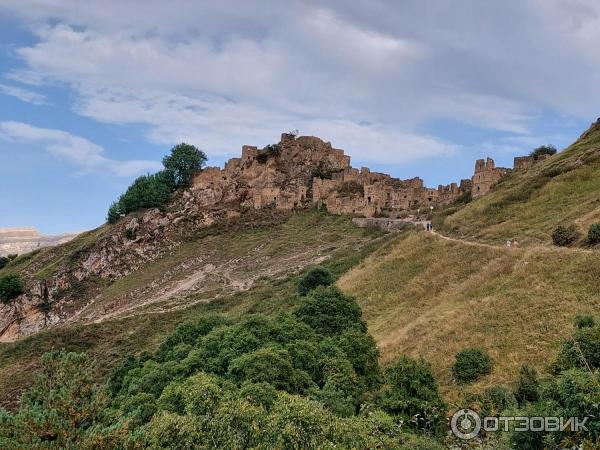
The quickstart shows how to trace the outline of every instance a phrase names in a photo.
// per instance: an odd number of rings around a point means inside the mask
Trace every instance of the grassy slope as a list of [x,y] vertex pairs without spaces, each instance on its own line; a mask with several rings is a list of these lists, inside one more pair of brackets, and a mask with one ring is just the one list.
[[552,230],[560,223],[574,223],[578,225],[582,233],[587,233],[590,224],[600,220],[600,125],[596,125],[585,139],[580,139],[564,151],[548,159],[537,164],[528,170],[516,172],[501,182],[490,194],[471,203],[464,208],[446,218],[444,224],[438,224],[442,230],[488,242],[501,242],[508,239],[516,238],[522,243],[550,243]]
[[[210,302],[202,302],[185,309],[178,309],[159,314],[139,311],[130,317],[107,320],[100,323],[77,324],[51,329],[12,344],[0,344],[0,403],[12,406],[20,391],[30,383],[33,369],[44,352],[54,349],[89,352],[97,362],[99,376],[105,373],[127,354],[154,349],[179,323],[209,312],[223,313],[234,318],[246,313],[262,313],[271,314],[291,308],[297,299],[295,293],[297,273],[291,272],[286,276],[275,279],[259,279],[251,290],[237,293],[230,293]],[[292,252],[312,254],[325,248],[331,258],[323,263],[339,276],[389,241],[390,237],[377,232],[355,228],[348,217],[331,216],[315,211],[306,211],[294,215],[283,223],[274,227],[251,229],[206,236],[185,246],[175,254],[150,264],[147,270],[142,270],[110,286],[107,297],[135,289],[148,280],[148,274],[155,273],[155,269],[169,267],[183,260],[201,249],[205,252],[213,250],[225,257],[245,256],[250,249],[261,247],[261,257],[271,257],[275,260]],[[69,257],[65,248],[56,250],[61,257]],[[76,243],[67,248],[78,248]]]
[[457,352],[464,348],[481,346],[489,351],[495,362],[494,372],[474,386],[475,390],[495,384],[509,384],[515,377],[521,364],[527,362],[545,370],[559,348],[561,339],[570,333],[574,317],[581,312],[599,311],[600,299],[597,284],[600,253],[559,249],[548,247],[510,248],[468,245],[464,243],[448,241],[424,232],[415,232],[399,237],[386,254],[374,254],[340,279],[339,286],[359,299],[371,331],[379,345],[384,362],[393,360],[402,354],[424,358],[431,362],[450,401],[458,401],[459,389],[451,380],[451,365]]

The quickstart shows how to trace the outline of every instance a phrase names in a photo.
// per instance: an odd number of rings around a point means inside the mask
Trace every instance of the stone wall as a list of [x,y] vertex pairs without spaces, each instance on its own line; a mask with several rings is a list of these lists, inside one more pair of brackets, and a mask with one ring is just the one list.
[[475,168],[475,172],[472,178],[472,194],[473,198],[485,195],[506,175],[510,172],[510,169],[495,167],[495,163],[494,160],[488,157],[486,160],[482,159],[476,161]]
[[[485,195],[510,169],[496,168],[492,158],[477,161],[472,179],[431,188],[424,186],[423,180],[417,177],[404,181],[383,173],[373,172],[364,166],[359,170],[351,166],[350,157],[340,149],[333,148],[331,144],[313,136],[296,136],[282,133],[280,143],[261,150],[254,146],[242,146],[242,157],[230,159],[223,169],[213,167],[205,169],[194,178],[191,192],[200,206],[217,208],[223,205],[256,208],[272,207],[285,210],[312,205],[326,207],[329,212],[336,214],[347,214],[368,217],[400,218],[407,212],[451,203],[464,193],[471,191],[475,197]],[[515,167],[527,167],[528,158],[515,158]]]

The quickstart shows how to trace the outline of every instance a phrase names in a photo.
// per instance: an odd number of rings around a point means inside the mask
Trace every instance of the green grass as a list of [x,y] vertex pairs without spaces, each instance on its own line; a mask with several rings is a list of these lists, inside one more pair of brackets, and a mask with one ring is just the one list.
[[446,217],[437,221],[438,228],[445,232],[464,236],[482,241],[498,243],[509,239],[516,239],[523,243],[550,243],[552,230],[559,224],[577,224],[582,234],[586,234],[590,224],[600,220],[600,131],[596,131],[586,138],[578,141],[564,151],[535,165],[530,169],[513,173],[505,179],[488,195],[477,199],[457,211],[446,211]]
[[577,251],[548,247],[508,248],[469,245],[461,242],[447,241],[423,232],[415,232],[401,237],[387,250],[377,252],[342,277],[338,284],[344,291],[357,297],[365,315],[370,331],[377,341],[384,362],[390,362],[402,355],[422,357],[431,362],[449,401],[457,401],[462,390],[451,380],[451,367],[456,353],[465,348],[484,347],[494,359],[494,371],[475,385],[477,391],[496,384],[510,385],[515,379],[521,363],[531,363],[543,372],[556,355],[562,340],[570,334],[574,318],[579,314],[599,311],[600,297],[597,287],[597,269],[600,265],[600,253]]
[[[190,307],[159,314],[147,309],[139,311],[130,317],[110,319],[99,323],[71,324],[67,326],[53,328],[10,344],[0,344],[0,402],[6,406],[14,406],[19,394],[30,382],[39,357],[45,352],[55,349],[89,352],[97,364],[99,379],[128,354],[154,350],[164,338],[180,323],[210,312],[219,313],[235,318],[248,313],[273,314],[291,309],[297,301],[296,288],[299,271],[292,271],[277,278],[265,277],[258,279],[253,288],[247,291],[227,294],[215,299],[210,299],[210,292],[205,292],[200,296],[210,300]],[[284,222],[273,227],[208,234],[184,245],[173,254],[150,264],[145,268],[109,286],[105,294],[107,299],[126,294],[147,283],[167,269],[202,251],[207,252],[212,249],[225,259],[236,258],[260,246],[262,254],[273,259],[302,251],[310,253],[326,245],[330,258],[322,263],[337,276],[341,276],[373,252],[385,246],[392,237],[376,231],[359,229],[352,224],[350,218],[330,215],[310,210],[293,215]],[[185,300],[191,302],[198,299],[192,296]],[[60,252],[61,257],[68,257],[68,253]],[[76,244],[72,248],[81,248]]]

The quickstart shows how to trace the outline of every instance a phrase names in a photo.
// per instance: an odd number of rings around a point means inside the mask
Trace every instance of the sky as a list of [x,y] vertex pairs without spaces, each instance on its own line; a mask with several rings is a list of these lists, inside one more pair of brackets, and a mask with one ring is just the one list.
[[500,2],[457,0],[252,1],[140,0],[1,0],[0,5],[0,227],[34,226],[47,235],[93,228],[104,222],[107,208],[138,175],[159,170],[162,157],[179,141],[194,144],[208,155],[210,165],[218,166],[240,154],[242,144],[262,146],[278,141],[281,132],[298,129],[301,135],[316,135],[351,154],[354,167],[366,166],[402,178],[422,177],[429,187],[471,177],[475,159],[491,155],[498,165],[511,167],[513,156],[524,155],[543,143],[565,148],[600,115],[600,3],[595,0],[507,0]]

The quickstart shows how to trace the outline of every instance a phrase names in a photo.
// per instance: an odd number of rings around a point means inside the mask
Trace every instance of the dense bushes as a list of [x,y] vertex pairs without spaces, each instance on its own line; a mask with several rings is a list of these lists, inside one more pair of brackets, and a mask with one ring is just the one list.
[[190,185],[193,174],[203,166],[207,159],[205,154],[193,146],[183,143],[171,148],[171,154],[162,159],[165,169],[154,174],[139,176],[121,197],[111,205],[107,214],[107,222],[113,223],[123,216],[139,209],[156,207],[163,208],[168,202],[172,194],[176,189]]
[[481,376],[491,373],[492,367],[492,363],[491,359],[485,350],[477,348],[463,350],[456,355],[456,360],[452,368],[453,374],[456,381],[460,384],[469,383],[475,381]]
[[446,406],[439,391],[430,367],[426,362],[413,360],[404,357],[386,369],[385,374],[386,384],[379,395],[382,408],[389,414],[402,417],[410,426],[438,433],[444,432]]
[[24,292],[24,288],[21,280],[18,275],[8,275],[0,278],[0,302],[7,304],[9,303]]
[[301,277],[298,283],[298,292],[301,296],[305,296],[311,291],[320,286],[331,286],[335,281],[333,275],[328,269],[318,266],[316,266],[308,271],[305,275]]
[[559,246],[569,246],[579,239],[580,236],[577,227],[574,225],[567,226],[559,225],[554,230],[552,234],[552,238],[554,245]]
[[2,256],[0,256],[0,270],[4,268],[10,261],[10,259],[6,257]]
[[595,223],[597,224],[592,224],[589,229],[587,237],[587,243],[590,245],[596,245],[600,243],[600,223]]
[[127,429],[125,424],[109,410],[109,399],[101,387],[93,383],[93,374],[90,362],[84,354],[52,352],[44,355],[41,360],[39,372],[31,389],[22,395],[19,410],[13,415],[0,408],[0,448],[6,449],[43,448],[104,449],[119,448],[118,443],[124,444],[127,440]]
[[372,337],[368,335],[357,303],[333,287],[320,287],[305,296],[293,313],[271,317],[249,314],[237,323],[212,315],[179,326],[160,346],[156,353],[126,358],[101,387],[93,383],[90,363],[84,355],[53,353],[44,357],[39,378],[31,391],[23,396],[19,411],[13,414],[0,410],[0,448],[154,448],[158,449],[231,448],[345,448],[442,449],[437,441],[411,433],[426,431],[432,436],[443,429],[445,407],[430,368],[426,363],[404,358],[381,373],[378,363],[378,350]]
[[576,319],[576,326],[571,337],[565,341],[563,348],[557,360],[551,367],[555,374],[545,379],[538,379],[538,373],[533,367],[526,364],[522,366],[514,390],[514,396],[519,403],[520,408],[515,408],[514,397],[504,387],[492,387],[487,389],[482,397],[475,395],[470,404],[480,411],[481,416],[538,417],[555,417],[562,418],[565,424],[571,418],[577,418],[578,423],[587,417],[585,428],[575,432],[570,430],[528,431],[513,431],[509,436],[509,447],[505,446],[504,437],[482,436],[487,442],[503,442],[500,447],[490,446],[490,448],[509,448],[536,450],[560,448],[595,448],[600,439],[600,424],[596,419],[600,413],[600,329],[595,326],[589,327],[590,320],[586,317],[583,328],[578,326],[582,321]]
[[594,317],[590,314],[577,315],[574,321],[574,326],[579,329],[583,328],[594,327],[595,325],[595,321]]

